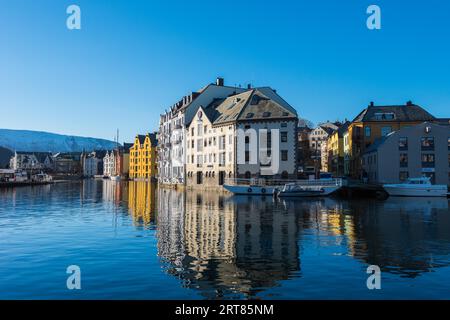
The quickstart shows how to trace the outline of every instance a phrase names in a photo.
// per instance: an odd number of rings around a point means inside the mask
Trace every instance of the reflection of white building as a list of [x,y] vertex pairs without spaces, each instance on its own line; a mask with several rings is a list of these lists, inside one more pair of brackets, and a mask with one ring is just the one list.
[[157,216],[158,226],[158,255],[172,262],[175,266],[180,267],[185,256],[184,226],[185,204],[185,193],[170,189],[158,188],[158,212]]
[[110,151],[108,151],[103,159],[103,166],[104,172],[103,170],[103,175],[109,177],[114,176],[116,171],[115,167],[115,163],[116,164],[114,151],[108,152]]
[[188,190],[184,192],[159,188],[158,235],[158,254],[168,262],[167,272],[180,278],[184,285],[194,288],[200,292],[202,296],[209,298],[225,297],[240,294],[251,297],[263,288],[269,288],[277,285],[278,281],[289,278],[290,274],[299,270],[299,249],[298,244],[299,216],[294,214],[275,214],[277,205],[271,197],[240,201],[238,197],[230,197],[227,193],[212,191]]

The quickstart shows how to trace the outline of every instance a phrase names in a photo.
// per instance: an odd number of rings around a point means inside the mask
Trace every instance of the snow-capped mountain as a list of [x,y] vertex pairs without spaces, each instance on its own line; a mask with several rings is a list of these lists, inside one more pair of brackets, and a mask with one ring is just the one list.
[[24,130],[20,130],[0,129],[0,146],[7,148],[14,151],[43,152],[76,152],[98,150],[110,150],[116,147],[116,143],[115,142],[103,139],[91,138],[74,136],[70,136],[44,132]]

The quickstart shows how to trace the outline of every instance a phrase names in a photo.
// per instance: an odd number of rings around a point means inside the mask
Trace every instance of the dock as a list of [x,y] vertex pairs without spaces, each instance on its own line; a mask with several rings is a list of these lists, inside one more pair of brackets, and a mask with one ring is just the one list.
[[55,182],[47,182],[41,181],[43,182],[33,181],[25,181],[23,182],[0,182],[0,188],[13,188],[17,187],[34,186],[45,185],[52,184]]

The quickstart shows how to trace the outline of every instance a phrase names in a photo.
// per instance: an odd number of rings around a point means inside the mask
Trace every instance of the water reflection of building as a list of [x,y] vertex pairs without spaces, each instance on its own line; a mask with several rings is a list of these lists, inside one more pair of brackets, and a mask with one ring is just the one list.
[[113,203],[117,205],[119,205],[123,198],[124,192],[124,185],[118,182],[105,179],[103,180],[102,181],[102,190],[103,200],[107,203]]
[[368,265],[378,265],[385,272],[397,274],[403,277],[415,277],[434,268],[449,265],[448,255],[450,254],[450,226],[449,201],[445,199],[416,198],[418,199],[392,198],[385,201],[369,200],[359,200],[345,201],[329,198],[325,199],[294,201],[282,202],[287,210],[294,208],[296,213],[301,217],[301,226],[305,233],[312,231],[318,234],[318,247],[335,246],[342,253],[341,248],[347,248],[345,254],[361,261]]
[[425,272],[430,272],[433,268],[449,266],[450,242],[450,224],[449,205],[447,199],[436,199],[418,198],[414,199],[396,198],[391,198],[386,201],[371,204],[358,202],[351,205],[351,210],[355,213],[357,240],[354,244],[355,257],[363,260],[368,263],[380,266],[383,271],[397,274],[403,277],[415,277]]
[[[198,289],[205,298],[214,298],[240,296],[253,297],[260,291],[277,285],[280,280],[288,279],[295,272],[299,271],[300,265],[298,256],[299,250],[297,243],[299,225],[295,214],[286,214],[279,211],[272,198],[259,199],[233,197],[217,192],[207,192],[189,191],[185,194],[174,190],[161,189],[159,193],[158,240],[159,255],[168,263],[166,271],[180,278],[185,286]],[[185,213],[181,200],[185,196]],[[169,205],[174,203],[179,204],[174,208]]]
[[147,226],[154,222],[155,215],[156,201],[155,195],[156,190],[156,186],[154,183],[142,181],[129,181],[128,184],[128,206],[130,213],[132,216],[135,224]]

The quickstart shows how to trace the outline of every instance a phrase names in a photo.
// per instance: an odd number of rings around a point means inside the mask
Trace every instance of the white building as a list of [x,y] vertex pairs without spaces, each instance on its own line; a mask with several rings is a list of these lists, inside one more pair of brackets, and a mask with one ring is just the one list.
[[326,122],[320,124],[314,129],[309,133],[309,147],[311,152],[311,156],[321,164],[323,170],[327,170],[326,169],[328,165],[324,162],[328,160],[326,153],[327,147],[326,142],[333,132],[339,128],[339,123]]
[[192,121],[187,122],[186,143],[187,163],[186,161],[187,183],[190,187],[197,185],[204,187],[222,185],[226,178],[280,178],[284,179],[296,177],[297,126],[297,112],[271,89],[265,88],[248,89],[244,92],[220,99],[216,99],[205,107],[199,106]]
[[114,176],[116,172],[115,165],[116,163],[115,158],[114,151],[108,151],[103,159],[103,174],[104,176],[109,177]]
[[81,161],[83,176],[88,177],[93,177],[93,176],[102,174],[99,169],[101,166],[102,159],[98,158],[98,157],[96,152],[92,152],[88,154],[83,153],[81,157]]
[[52,160],[52,154],[43,152],[19,152],[15,151],[14,156],[10,160],[10,168],[14,170],[36,170],[51,169],[53,161]]
[[215,84],[210,84],[198,91],[184,97],[163,114],[160,117],[158,140],[158,181],[163,184],[185,184],[186,173],[185,169],[186,161],[186,123],[190,123],[196,114],[197,110],[200,106],[208,106],[215,98],[225,98],[231,95],[245,91],[241,88],[231,87],[225,86],[223,78],[218,78]]

